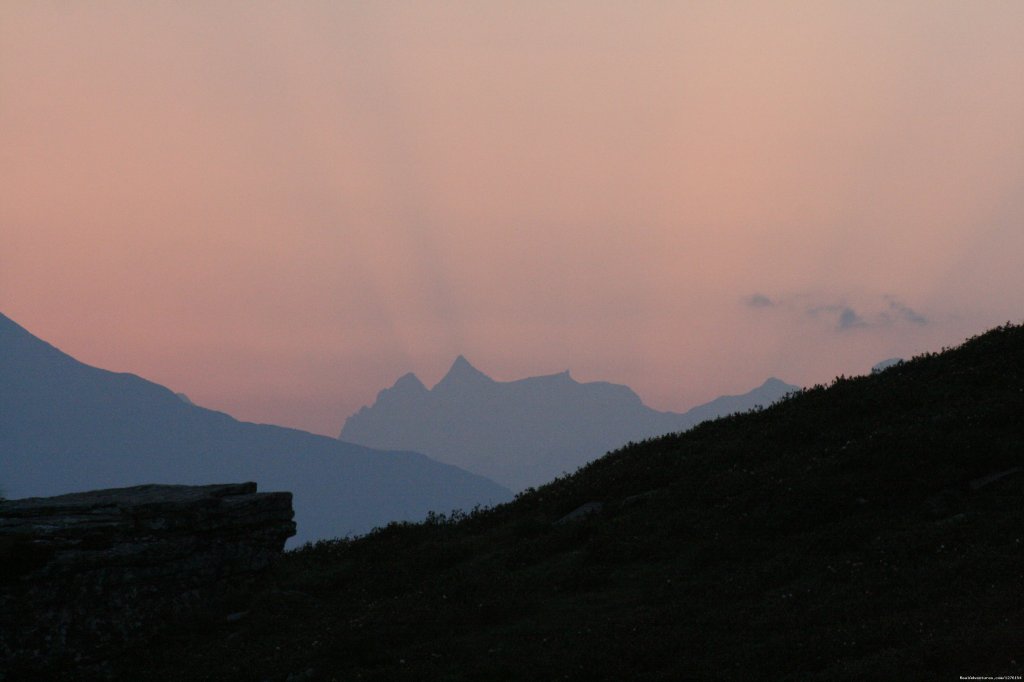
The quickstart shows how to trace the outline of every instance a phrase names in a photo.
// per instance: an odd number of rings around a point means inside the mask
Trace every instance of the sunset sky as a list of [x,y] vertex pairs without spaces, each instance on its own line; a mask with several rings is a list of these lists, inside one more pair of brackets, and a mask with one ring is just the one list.
[[682,410],[725,393],[745,393],[771,375],[802,386],[867,371],[877,360],[935,350],[1024,313],[1024,1],[1008,1],[557,2],[159,2],[0,2],[0,311],[83,362],[146,377],[237,417],[337,435],[345,418],[408,370],[432,386],[460,353],[497,380],[570,370],[575,379],[626,383],[654,408]]

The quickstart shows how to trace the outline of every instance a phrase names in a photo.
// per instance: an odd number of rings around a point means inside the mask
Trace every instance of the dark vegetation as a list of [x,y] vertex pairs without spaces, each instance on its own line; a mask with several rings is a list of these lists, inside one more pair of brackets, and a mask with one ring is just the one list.
[[[138,680],[590,680],[771,679],[775,680],[956,679],[961,675],[1020,674],[1024,662],[1024,477],[1014,469],[1024,464],[1024,327],[1005,325],[944,353],[924,355],[873,376],[838,378],[764,409],[705,424],[691,431],[624,447],[576,472],[492,510],[433,517],[424,524],[393,524],[362,538],[318,543],[287,554],[253,594],[233,595],[188,622],[174,626],[118,664],[120,678]],[[580,505],[597,501],[604,507],[579,521],[556,523]]]

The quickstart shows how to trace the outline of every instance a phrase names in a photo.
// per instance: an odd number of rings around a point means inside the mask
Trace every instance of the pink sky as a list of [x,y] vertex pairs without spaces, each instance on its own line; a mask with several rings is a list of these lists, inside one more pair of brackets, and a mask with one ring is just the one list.
[[681,410],[724,393],[743,393],[772,375],[800,385],[827,381],[839,373],[862,373],[880,359],[934,350],[1007,320],[1021,321],[1024,297],[1024,3],[1016,1],[680,2],[324,2],[12,2],[0,4],[0,311],[86,363],[142,375],[234,416],[336,435],[346,417],[408,370],[432,385],[459,353],[499,380],[571,369],[574,378],[627,383],[655,408]]

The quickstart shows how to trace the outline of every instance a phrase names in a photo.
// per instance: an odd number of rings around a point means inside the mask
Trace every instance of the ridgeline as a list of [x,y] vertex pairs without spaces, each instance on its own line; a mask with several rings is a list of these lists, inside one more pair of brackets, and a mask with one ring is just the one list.
[[1021,674],[1024,665],[1024,327],[1007,324],[941,353],[924,355],[874,375],[846,378],[802,391],[766,409],[720,419],[686,432],[625,447],[496,509],[433,517],[424,524],[394,524],[359,539],[322,542],[284,555],[256,593],[213,604],[200,617],[174,625],[119,664],[119,678],[138,680],[771,680],[957,679],[961,676]]

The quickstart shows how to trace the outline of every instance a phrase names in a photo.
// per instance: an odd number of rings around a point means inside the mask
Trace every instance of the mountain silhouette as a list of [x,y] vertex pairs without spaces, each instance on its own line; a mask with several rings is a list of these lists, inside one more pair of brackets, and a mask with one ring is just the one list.
[[361,533],[394,520],[416,520],[433,511],[444,512],[503,502],[511,492],[489,480],[413,452],[383,452],[294,429],[238,421],[227,414],[199,407],[164,387],[131,374],[116,373],[85,365],[36,337],[0,313],[0,486],[7,498],[56,495],[68,492],[151,483],[202,484],[255,480],[263,491],[284,490],[293,492],[298,533],[291,543]]
[[879,362],[872,366],[871,373],[874,374],[882,372],[905,361],[902,358],[894,357]]
[[[382,530],[351,542],[326,543],[284,556],[255,595],[211,605],[201,626],[130,649],[116,679],[170,682],[185,679],[280,679],[297,670],[316,680],[596,680],[786,680],[790,681],[943,680],[957,677],[949,671],[985,670],[980,676],[1015,680],[1021,670],[1021,565],[1024,519],[1024,327],[1007,324],[941,353],[926,353],[885,371],[811,387],[765,409],[705,423],[686,432],[618,449],[579,470],[490,510]],[[225,618],[247,608],[242,625],[226,627]],[[281,596],[297,592],[315,597],[283,603]]]
[[603,382],[578,383],[567,372],[506,382],[494,381],[459,355],[445,376],[429,391],[412,372],[403,376],[390,388],[380,391],[373,406],[365,407],[347,419],[340,435],[341,440],[384,449],[411,449],[480,474],[516,490],[545,483],[627,443],[687,429],[703,421],[773,402],[798,388],[774,378],[748,393],[740,396],[724,396],[684,413],[662,412],[645,406],[639,396],[626,386]]

